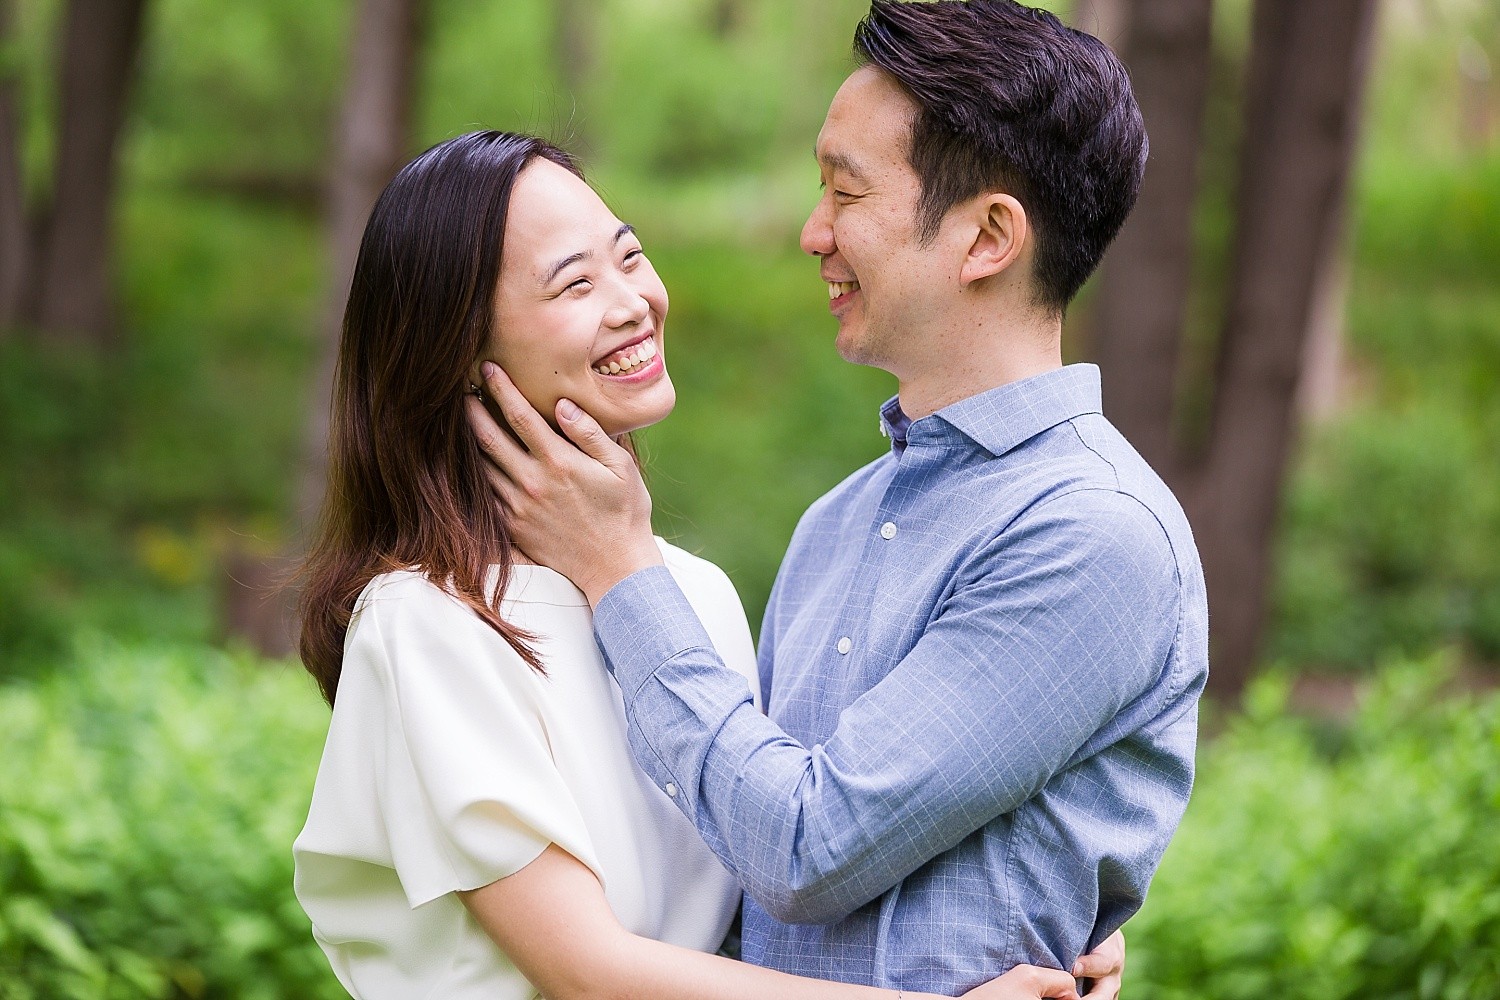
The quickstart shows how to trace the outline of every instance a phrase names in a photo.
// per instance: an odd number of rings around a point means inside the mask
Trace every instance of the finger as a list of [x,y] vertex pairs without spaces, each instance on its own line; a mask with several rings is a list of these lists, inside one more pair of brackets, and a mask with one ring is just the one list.
[[487,392],[497,403],[505,420],[530,452],[539,457],[555,454],[562,441],[497,364],[487,361],[480,366]]
[[514,511],[516,500],[521,492],[518,486],[505,472],[502,468],[489,462],[484,462],[483,473],[492,491],[500,501],[502,508],[508,511]]
[[508,432],[497,423],[481,399],[471,396],[465,400],[466,417],[481,449],[487,458],[499,468],[515,471],[524,468],[527,461],[534,461]]
[[1089,992],[1085,995],[1084,1000],[1118,1000],[1123,980],[1119,974],[1105,976],[1094,980]]
[[1076,991],[1077,985],[1073,977],[1067,973],[1057,970],[1037,968],[1035,972],[1033,984],[1038,996],[1063,1000],[1080,1000]]
[[1125,939],[1122,931],[1117,930],[1093,951],[1081,957],[1075,964],[1072,971],[1076,978],[1096,979],[1120,973],[1123,969],[1125,957]]
[[633,464],[628,452],[613,441],[603,430],[593,418],[570,400],[565,398],[558,401],[556,414],[563,433],[587,455],[616,472]]
[[1099,950],[1080,957],[1073,967],[1072,973],[1076,978],[1085,979],[1097,979],[1110,975],[1119,971],[1119,955]]

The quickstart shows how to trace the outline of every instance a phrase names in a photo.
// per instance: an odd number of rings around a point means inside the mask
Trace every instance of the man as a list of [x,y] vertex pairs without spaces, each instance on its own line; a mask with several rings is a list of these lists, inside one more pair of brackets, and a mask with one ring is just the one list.
[[1102,43],[1010,0],[922,3],[876,1],[854,39],[864,64],[837,91],[815,146],[825,190],[802,232],[802,247],[821,261],[843,358],[894,373],[900,392],[880,413],[892,449],[815,503],[796,530],[765,614],[759,652],[766,717],[755,710],[741,680],[725,669],[662,563],[649,529],[649,502],[631,459],[567,400],[555,417],[577,448],[556,437],[493,365],[486,384],[525,447],[524,452],[471,403],[474,429],[499,468],[493,478],[528,554],[571,577],[596,609],[595,632],[624,695],[633,753],[745,886],[744,958],[791,972],[952,995],[1022,961],[1065,969],[1137,911],[1191,789],[1197,702],[1207,671],[1205,588],[1189,528],[1171,493],[1101,415],[1097,369],[1061,365],[1061,316],[1133,205],[1146,153],[1145,135],[1124,69]]

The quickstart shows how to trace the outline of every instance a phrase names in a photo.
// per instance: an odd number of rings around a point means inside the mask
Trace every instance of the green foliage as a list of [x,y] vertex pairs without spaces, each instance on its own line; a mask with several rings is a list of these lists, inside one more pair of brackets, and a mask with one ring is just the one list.
[[1260,1000],[1266,998],[1441,1000],[1500,995],[1500,826],[1492,821],[1500,807],[1500,695],[1473,696],[1441,689],[1451,672],[1442,658],[1396,665],[1379,677],[1348,727],[1316,724],[1286,715],[1287,681],[1277,675],[1259,680],[1248,698],[1248,712],[1202,752],[1195,796],[1141,913],[1129,926],[1128,993],[1163,1000]]
[[[340,993],[290,892],[290,843],[303,818],[327,714],[307,678],[293,667],[259,662],[197,646],[130,648],[92,639],[75,648],[79,669],[0,689],[0,721],[9,753],[27,764],[0,772],[0,1000],[201,997],[337,997]],[[1202,751],[1196,794],[1143,910],[1130,926],[1129,992],[1162,1000],[1258,1000],[1262,998],[1441,1000],[1494,995],[1500,988],[1500,829],[1491,820],[1500,805],[1500,696],[1455,693],[1447,660],[1396,663],[1381,674],[1350,724],[1315,723],[1286,714],[1287,680],[1263,677],[1248,698],[1248,711]]]
[[1280,555],[1272,654],[1296,663],[1361,669],[1389,649],[1412,653],[1455,642],[1489,663],[1500,660],[1500,411],[1493,405],[1500,378],[1500,290],[1492,262],[1500,258],[1500,155],[1427,168],[1419,185],[1411,184],[1407,166],[1375,157],[1366,175],[1349,322],[1351,344],[1363,374],[1355,406],[1315,436],[1293,481]]
[[0,1000],[128,1000],[152,998],[312,998],[342,996],[290,891],[290,844],[304,816],[327,713],[307,677],[292,667],[259,663],[202,647],[127,649],[96,639],[76,647],[77,667],[33,684],[0,688],[0,724],[11,765],[0,771]]

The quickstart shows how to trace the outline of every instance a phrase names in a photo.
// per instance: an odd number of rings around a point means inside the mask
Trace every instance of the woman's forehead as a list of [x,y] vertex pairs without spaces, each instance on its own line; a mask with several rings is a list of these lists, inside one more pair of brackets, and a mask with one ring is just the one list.
[[577,175],[548,160],[537,159],[527,166],[518,177],[509,207],[507,241],[513,239],[537,246],[554,246],[561,241],[612,238],[620,222],[595,191]]

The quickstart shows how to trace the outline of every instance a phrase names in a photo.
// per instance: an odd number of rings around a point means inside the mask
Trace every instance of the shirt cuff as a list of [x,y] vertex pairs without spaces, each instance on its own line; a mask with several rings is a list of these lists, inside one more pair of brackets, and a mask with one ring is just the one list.
[[711,639],[671,573],[665,566],[653,566],[630,575],[610,589],[599,602],[594,612],[594,630],[607,667],[614,675],[627,699],[634,695],[660,666],[686,650],[696,648],[713,648]]

